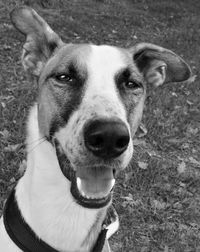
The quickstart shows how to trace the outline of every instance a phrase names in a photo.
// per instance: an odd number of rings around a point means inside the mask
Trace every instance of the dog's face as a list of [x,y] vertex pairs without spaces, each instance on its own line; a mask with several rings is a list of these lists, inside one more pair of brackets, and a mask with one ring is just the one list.
[[38,122],[41,135],[46,137],[55,146],[62,170],[64,175],[72,181],[72,194],[79,204],[89,207],[99,208],[107,205],[111,199],[111,191],[115,182],[115,174],[126,167],[132,158],[133,150],[132,140],[140,122],[142,114],[146,91],[146,85],[159,86],[166,82],[176,82],[187,80],[191,75],[190,69],[182,59],[169,50],[150,44],[140,44],[130,49],[123,49],[110,46],[64,44],[60,39],[37,13],[31,9],[23,7],[15,10],[12,14],[12,21],[19,30],[27,36],[22,58],[25,69],[37,78],[39,87],[38,106]]
[[114,184],[114,174],[127,166],[132,156],[133,150],[132,138],[139,122],[143,105],[145,94],[145,87],[142,76],[139,72],[134,64],[130,54],[125,51],[113,47],[105,46],[83,45],[65,45],[48,61],[43,70],[39,80],[40,90],[40,96],[38,102],[40,131],[45,135],[57,141],[61,147],[72,167],[76,172],[76,183],[82,195],[92,198],[107,198]]

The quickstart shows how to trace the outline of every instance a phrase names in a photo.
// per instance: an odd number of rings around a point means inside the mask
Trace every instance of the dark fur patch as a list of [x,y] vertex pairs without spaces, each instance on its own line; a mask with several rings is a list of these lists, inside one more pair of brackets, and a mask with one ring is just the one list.
[[[44,129],[43,133],[51,140],[56,131],[60,128],[65,126],[73,112],[78,109],[84,94],[85,84],[87,80],[86,59],[90,51],[90,47],[83,45],[81,46],[69,45],[60,49],[54,57],[48,63],[45,70],[45,74],[40,77],[40,85],[41,91],[39,99],[39,103],[41,103],[39,114],[40,114],[40,120],[41,130]],[[63,80],[58,77],[62,75],[65,75],[70,78],[63,79]],[[42,125],[48,125],[46,128]]]
[[49,131],[49,135],[51,139],[57,130],[58,132],[59,128],[60,128],[65,126],[69,120],[69,119],[73,113],[75,111],[79,108],[84,92],[84,83],[80,84],[82,85],[78,84],[75,88],[74,86],[70,87],[66,96],[62,97],[63,99],[61,100],[63,100],[62,104],[59,104],[59,113],[55,114],[53,118],[51,120]]
[[[137,105],[142,97],[146,94],[144,90],[145,88],[142,83],[143,82],[142,77],[143,76],[139,77],[138,73],[135,73],[131,67],[131,65],[128,67],[123,69],[117,73],[116,73],[115,77],[115,81],[118,92],[119,97],[121,101],[124,105],[126,109],[127,120],[130,124],[131,120],[130,116],[131,117],[134,116],[134,112],[137,107]],[[140,83],[137,87],[141,86],[141,88],[131,89],[126,88],[125,83],[130,81],[136,83]]]
[[74,94],[71,94],[70,98],[64,105],[62,109],[61,107],[60,113],[55,115],[52,119],[50,124],[49,133],[49,137],[51,140],[54,135],[59,129],[59,128],[64,127],[67,123],[70,117],[73,113],[75,111],[79,108],[79,106],[81,103],[83,93],[83,89],[82,89],[77,92],[74,92]]

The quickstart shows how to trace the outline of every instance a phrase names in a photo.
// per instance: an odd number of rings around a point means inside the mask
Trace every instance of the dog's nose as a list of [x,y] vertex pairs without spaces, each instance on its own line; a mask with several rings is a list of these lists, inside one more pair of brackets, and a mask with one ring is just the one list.
[[86,148],[90,151],[95,155],[99,157],[108,159],[117,157],[121,154],[127,149],[128,145],[130,139],[129,132],[125,124],[119,119],[113,118],[115,119],[98,119],[91,121],[87,123],[84,129],[84,136],[85,144]]

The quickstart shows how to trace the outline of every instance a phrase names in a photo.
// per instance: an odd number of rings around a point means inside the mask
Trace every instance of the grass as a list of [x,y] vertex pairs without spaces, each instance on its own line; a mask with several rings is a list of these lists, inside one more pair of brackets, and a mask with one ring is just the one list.
[[195,82],[191,84],[167,85],[155,90],[149,87],[143,121],[148,131],[142,138],[138,131],[135,141],[135,153],[132,163],[119,177],[115,193],[114,204],[119,214],[121,225],[120,229],[111,240],[113,251],[136,252],[162,251],[167,252],[200,252],[200,102],[199,68],[200,62],[200,21],[199,16],[200,4],[199,0],[174,0],[127,0],[123,1],[105,0],[47,1],[28,1],[12,0],[6,1],[0,0],[0,56],[0,66],[1,72],[0,83],[0,214],[7,194],[22,174],[18,167],[22,167],[25,156],[25,123],[29,108],[35,98],[37,91],[37,87],[31,85],[22,71],[20,60],[20,54],[23,38],[12,26],[9,20],[9,11],[17,4],[26,3],[37,9],[66,42],[90,42],[98,44],[103,43],[127,47],[143,41],[154,43],[173,50],[184,58],[190,65],[197,77]]

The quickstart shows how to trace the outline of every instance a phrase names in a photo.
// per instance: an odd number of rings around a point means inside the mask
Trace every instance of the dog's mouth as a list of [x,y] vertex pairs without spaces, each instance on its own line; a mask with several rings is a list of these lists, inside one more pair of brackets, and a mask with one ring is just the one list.
[[87,208],[101,208],[107,206],[111,202],[112,198],[112,192],[115,182],[115,170],[108,166],[102,165],[98,165],[83,167],[78,167],[75,172],[66,156],[61,149],[58,143],[55,144],[56,152],[61,170],[64,175],[67,179],[71,181],[71,193],[77,203]]
[[107,167],[91,167],[85,168],[85,166],[82,173],[78,169],[74,174],[74,175],[71,181],[72,182],[71,187],[71,193],[78,203],[85,207],[90,208],[101,208],[107,205],[108,205],[112,198],[112,190],[114,186],[115,182],[112,169],[111,169]]

